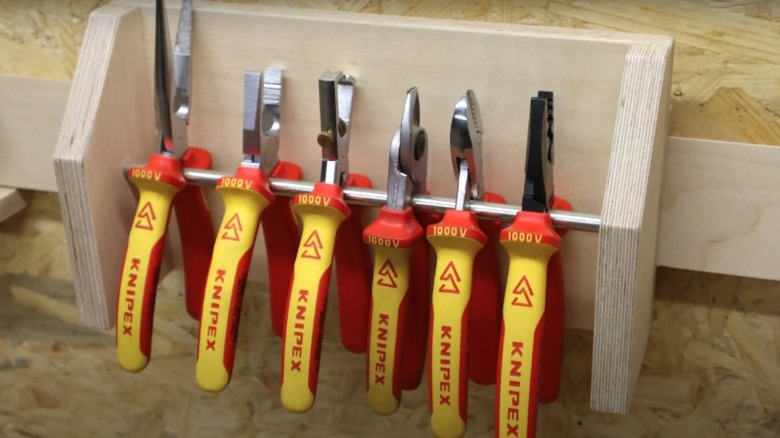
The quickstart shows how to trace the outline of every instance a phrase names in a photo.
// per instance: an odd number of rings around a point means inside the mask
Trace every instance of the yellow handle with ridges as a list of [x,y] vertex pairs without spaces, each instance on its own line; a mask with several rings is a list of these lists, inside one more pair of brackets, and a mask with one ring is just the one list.
[[503,306],[503,321],[500,348],[497,390],[498,398],[496,420],[496,437],[518,437],[532,436],[534,428],[528,428],[536,421],[528,416],[534,415],[537,397],[539,349],[540,333],[540,323],[544,313],[547,279],[547,265],[550,258],[558,249],[552,245],[509,240],[502,240],[501,244],[505,247],[509,255],[509,266]]
[[326,205],[323,197],[311,195],[299,195],[292,209],[299,216],[303,227],[300,243],[295,263],[283,335],[281,400],[284,407],[292,412],[307,412],[312,406],[315,398],[319,364],[319,358],[322,336],[321,332],[328,290],[335,238],[340,224],[346,219],[346,215],[337,208]]
[[470,298],[474,257],[484,245],[476,240],[464,237],[437,235],[428,235],[428,239],[436,253],[436,265],[433,290],[429,372],[430,383],[431,425],[435,435],[441,438],[460,437],[465,433],[466,426],[465,416],[468,398],[460,396],[467,390],[461,385],[467,385],[466,350],[467,321],[463,318]]
[[139,201],[129,234],[128,243],[121,274],[117,306],[116,338],[118,361],[125,370],[135,372],[143,370],[148,363],[151,353],[152,315],[159,271],[172,201],[179,188],[155,178],[143,176],[131,176],[130,180],[139,190]]
[[368,367],[369,372],[368,383],[368,403],[379,414],[388,415],[397,411],[400,401],[400,370],[399,351],[402,346],[398,343],[399,335],[399,310],[408,290],[411,248],[397,248],[380,245],[374,245],[375,254],[372,287],[372,308],[370,320]]
[[201,388],[210,391],[220,391],[226,387],[230,380],[234,361],[239,314],[230,314],[234,312],[240,313],[249,262],[254,245],[261,214],[270,203],[268,198],[257,191],[248,188],[219,185],[216,190],[224,203],[225,211],[216,239],[208,275],[200,321],[196,370],[196,381]]

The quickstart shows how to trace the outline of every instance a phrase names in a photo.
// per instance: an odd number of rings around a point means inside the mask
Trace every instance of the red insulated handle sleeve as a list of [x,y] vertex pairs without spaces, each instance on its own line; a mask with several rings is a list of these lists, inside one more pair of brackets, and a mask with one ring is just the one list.
[[[369,248],[363,241],[363,219],[365,207],[351,206],[352,215],[347,218],[339,229],[336,238],[334,257],[335,257],[338,292],[341,335],[342,345],[349,351],[357,353],[365,352],[367,347],[370,312],[371,285],[373,270]],[[371,188],[371,181],[366,177],[351,173],[346,185],[354,187]]]
[[[414,390],[422,383],[422,378],[426,363],[427,340],[428,334],[431,297],[431,248],[426,239],[421,239],[414,248],[411,255],[410,280],[407,298],[406,321],[404,328],[404,337],[403,355],[401,365],[401,387],[405,390]],[[436,214],[415,212],[415,218],[424,230],[429,226],[441,221],[441,214]]]
[[[294,265],[300,239],[300,234],[291,209],[292,198],[279,196],[274,203],[268,206],[262,214],[261,221],[266,248],[268,262],[270,301],[272,328],[275,334],[281,336],[284,329],[284,320],[288,296],[293,273]],[[271,177],[295,180],[300,180],[302,176],[301,168],[294,164],[286,162],[279,162],[272,173]]]
[[[539,385],[539,403],[553,403],[559,398],[561,382],[564,321],[564,292],[561,250],[552,255],[548,265],[547,284],[547,295],[544,319],[544,342],[541,346],[541,360],[542,368]],[[570,203],[564,199],[555,196],[552,209],[571,211],[572,207]],[[562,238],[567,230],[561,229],[555,229]]]
[[[493,385],[496,379],[497,355],[499,344],[501,317],[501,300],[502,294],[498,255],[498,243],[500,231],[503,225],[500,221],[478,220],[479,226],[487,236],[488,242],[477,254],[474,265],[469,321],[469,335],[471,339],[479,340],[470,344],[468,352],[468,358],[469,366],[468,371],[470,380],[481,385]],[[495,193],[486,192],[485,197],[486,202],[505,203],[504,197]]]
[[[185,292],[187,313],[196,320],[200,318],[206,280],[215,239],[215,233],[211,215],[201,188],[193,185],[188,185],[174,197],[173,205],[180,234],[185,278]],[[212,158],[209,152],[201,148],[189,147],[181,158],[182,167],[201,169],[210,169],[212,164]]]

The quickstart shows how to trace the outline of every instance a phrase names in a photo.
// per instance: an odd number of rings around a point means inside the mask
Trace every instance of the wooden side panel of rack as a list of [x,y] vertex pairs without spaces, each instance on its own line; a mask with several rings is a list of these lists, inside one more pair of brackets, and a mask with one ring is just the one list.
[[[584,233],[569,233],[564,244],[567,325],[583,328],[594,328],[594,308],[600,317],[594,333],[594,359],[601,367],[594,377],[593,407],[612,412],[626,412],[646,341],[655,266],[655,238],[663,144],[665,140],[672,44],[671,38],[606,32],[283,9],[198,2],[195,9],[193,44],[193,108],[189,132],[191,143],[212,151],[215,169],[231,173],[241,160],[242,72],[276,65],[285,69],[280,158],[300,164],[308,181],[318,179],[320,151],[314,140],[318,130],[317,78],[325,69],[340,69],[357,78],[350,164],[351,171],[368,175],[377,187],[385,186],[388,145],[399,122],[406,88],[419,86],[423,121],[430,140],[429,188],[434,196],[454,196],[454,181],[449,156],[449,125],[455,101],[470,88],[477,93],[485,125],[484,156],[487,189],[503,194],[511,204],[520,204],[529,100],[539,90],[555,91],[556,193],[570,200],[577,211],[605,216],[604,238]],[[120,172],[125,161],[142,161],[156,150],[152,99],[153,8],[146,2],[124,0],[94,12],[90,20],[55,156],[57,177],[82,318],[88,326],[112,327],[119,268],[134,205],[133,193]],[[254,279],[266,279],[264,245],[258,243],[253,265]],[[178,5],[171,4],[169,21],[176,24]],[[215,217],[221,215],[221,205],[210,198]],[[176,231],[171,227],[172,249],[177,249]]]

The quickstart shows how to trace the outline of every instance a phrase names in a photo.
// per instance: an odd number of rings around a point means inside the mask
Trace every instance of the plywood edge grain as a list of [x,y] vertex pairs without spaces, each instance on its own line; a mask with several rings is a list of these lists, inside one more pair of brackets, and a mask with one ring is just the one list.
[[0,185],[8,187],[47,191],[53,192],[57,190],[51,158],[57,139],[71,82],[0,76]]
[[[120,69],[134,70],[132,66],[145,63],[143,59],[133,59],[134,52],[114,50],[125,41],[140,41],[137,8],[126,5],[110,5],[93,13],[89,20],[54,156],[55,171],[63,219],[72,267],[76,297],[82,320],[86,326],[107,329],[113,325],[117,283],[105,280],[119,275],[111,273],[117,269],[105,269],[105,264],[123,255],[123,245],[106,238],[101,226],[107,217],[113,217],[111,198],[122,197],[123,192],[109,182],[116,179],[124,182],[120,172],[121,164],[91,160],[96,151],[112,150],[126,140],[117,134],[126,133],[133,139],[133,134],[118,129],[125,124],[132,125],[132,112],[113,115],[114,124],[106,127],[106,101],[117,94],[134,95],[135,87],[149,83],[137,78],[127,82],[122,74],[109,75],[110,71]],[[95,180],[104,174],[87,170],[102,168],[114,176],[105,181]],[[145,66],[139,66],[134,69],[145,75]],[[120,229],[122,223],[118,221],[110,226]],[[106,252],[106,245],[112,247]]]
[[629,50],[626,62],[608,177],[604,198],[599,246],[598,273],[595,310],[591,407],[596,410],[617,413],[627,413],[643,356],[648,334],[655,275],[655,241],[664,147],[668,118],[673,43],[669,41],[663,44],[637,43]]
[[777,227],[780,219],[780,146],[770,146],[670,137],[665,161],[658,243],[658,265],[676,268],[780,281],[780,234]]

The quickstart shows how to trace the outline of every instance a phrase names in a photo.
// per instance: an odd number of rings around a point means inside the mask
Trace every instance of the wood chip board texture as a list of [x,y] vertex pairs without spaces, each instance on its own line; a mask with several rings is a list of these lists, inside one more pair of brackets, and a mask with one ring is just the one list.
[[[570,200],[579,211],[600,214],[606,219],[601,241],[594,235],[570,233],[565,244],[568,326],[593,328],[593,308],[603,321],[596,324],[594,351],[600,368],[595,377],[593,407],[610,412],[625,412],[642,357],[650,313],[655,264],[655,237],[661,163],[666,133],[672,46],[671,38],[597,31],[588,31],[213,4],[203,2],[196,7],[193,41],[193,109],[189,132],[191,144],[207,148],[214,154],[214,169],[232,173],[241,158],[242,74],[271,65],[285,68],[281,158],[301,165],[306,180],[318,179],[320,155],[314,140],[319,126],[316,79],[325,69],[341,69],[358,78],[349,169],[369,176],[379,186],[384,185],[387,148],[398,123],[405,89],[413,84],[420,88],[423,121],[430,138],[429,188],[434,195],[453,196],[454,184],[448,150],[448,131],[454,103],[469,87],[475,90],[480,101],[485,129],[486,188],[503,194],[510,203],[519,204],[525,146],[528,99],[542,89],[556,91],[556,193]],[[133,193],[119,171],[127,161],[143,162],[155,149],[152,97],[153,9],[148,3],[123,1],[94,12],[90,20],[55,156],[58,181],[82,319],[92,327],[110,327],[113,323],[119,268],[134,205]],[[265,256],[261,240],[256,246],[252,273],[255,279],[265,280]],[[218,202],[212,202],[215,215],[221,214]]]

